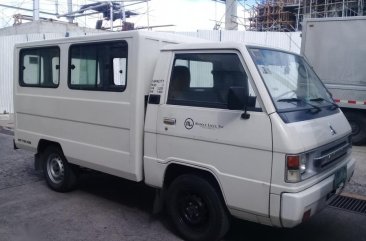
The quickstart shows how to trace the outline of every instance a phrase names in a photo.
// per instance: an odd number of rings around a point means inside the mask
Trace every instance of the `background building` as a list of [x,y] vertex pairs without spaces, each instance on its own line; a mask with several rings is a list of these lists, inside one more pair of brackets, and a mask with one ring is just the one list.
[[319,18],[338,17],[361,16],[366,15],[365,0],[266,0],[254,6],[250,11],[249,23],[250,22],[248,30],[257,31],[297,31],[301,30],[301,22],[306,18]]

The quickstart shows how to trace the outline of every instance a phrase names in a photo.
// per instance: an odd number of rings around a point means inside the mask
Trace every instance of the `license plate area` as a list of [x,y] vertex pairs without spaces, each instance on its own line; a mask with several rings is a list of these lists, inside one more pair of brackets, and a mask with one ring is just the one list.
[[336,171],[333,184],[333,189],[336,190],[343,187],[346,183],[347,175],[347,168],[345,165],[338,170]]

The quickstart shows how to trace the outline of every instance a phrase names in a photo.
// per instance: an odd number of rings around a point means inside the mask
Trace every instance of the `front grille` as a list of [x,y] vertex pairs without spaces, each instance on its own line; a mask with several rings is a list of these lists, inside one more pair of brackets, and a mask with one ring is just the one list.
[[335,164],[345,155],[346,155],[351,146],[348,137],[345,137],[341,139],[328,144],[317,149],[314,155],[314,167],[318,172],[323,170],[334,164]]
[[356,199],[356,198],[338,195],[334,197],[329,204],[329,206],[347,211],[357,213],[366,215],[366,200]]
[[320,160],[321,166],[323,168],[334,162],[336,160],[347,153],[347,151],[349,148],[350,144],[345,142],[344,142],[332,147],[332,148],[321,153],[321,157],[322,156]]

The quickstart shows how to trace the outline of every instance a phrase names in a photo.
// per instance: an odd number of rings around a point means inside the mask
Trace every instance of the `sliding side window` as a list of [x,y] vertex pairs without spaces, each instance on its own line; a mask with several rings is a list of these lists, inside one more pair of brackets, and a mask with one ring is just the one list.
[[184,53],[180,54],[176,54],[173,66],[171,72],[171,76],[167,104],[213,108],[228,109],[228,98],[230,90],[237,89],[241,89],[244,94],[251,97],[251,101],[250,106],[254,106],[254,102],[256,99],[255,94],[248,80],[248,77],[237,54],[233,53]]
[[20,52],[20,58],[19,83],[21,86],[32,87],[43,87],[54,88],[58,87],[59,83],[60,65],[60,49],[57,47],[45,47],[41,48],[22,49]]
[[69,77],[68,84],[71,89],[88,90],[113,91],[124,91],[126,87],[127,71],[127,61],[128,47],[126,41],[119,41],[117,42],[109,42],[86,44],[78,44],[70,46],[69,57]]

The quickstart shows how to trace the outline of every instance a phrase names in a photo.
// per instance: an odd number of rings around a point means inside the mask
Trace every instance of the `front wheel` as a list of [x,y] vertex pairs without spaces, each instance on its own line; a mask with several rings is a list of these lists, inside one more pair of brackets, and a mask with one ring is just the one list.
[[42,153],[43,169],[44,175],[47,183],[50,188],[58,192],[66,192],[72,190],[76,186],[77,180],[77,171],[75,167],[68,163],[62,151],[59,147],[54,146],[50,146]]
[[173,223],[180,235],[187,240],[200,241],[211,240],[209,241],[219,240],[227,231],[229,227],[229,217],[226,210],[221,196],[213,186],[206,180],[195,175],[187,174],[175,179],[168,189],[168,193],[167,208]]

